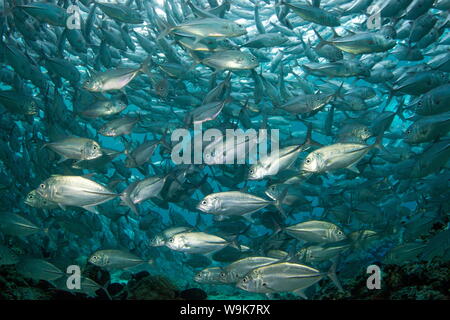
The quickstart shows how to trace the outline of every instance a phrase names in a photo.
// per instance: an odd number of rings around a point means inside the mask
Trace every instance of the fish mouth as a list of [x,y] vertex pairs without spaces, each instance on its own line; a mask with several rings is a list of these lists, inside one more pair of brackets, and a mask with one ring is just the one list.
[[273,200],[277,200],[275,196],[270,193],[269,191],[265,191],[265,194],[270,198]]
[[302,173],[302,172],[304,173],[308,173],[311,171],[307,169],[305,165],[303,165],[301,166],[299,171]]
[[238,282],[236,285],[236,287],[241,289],[243,290],[247,290],[247,286],[241,281],[242,282]]
[[37,114],[38,112],[38,108],[33,106],[32,106],[27,110],[26,114],[32,116]]
[[101,152],[97,153],[95,153],[89,156],[88,156],[86,160],[93,160],[101,157],[104,154]]

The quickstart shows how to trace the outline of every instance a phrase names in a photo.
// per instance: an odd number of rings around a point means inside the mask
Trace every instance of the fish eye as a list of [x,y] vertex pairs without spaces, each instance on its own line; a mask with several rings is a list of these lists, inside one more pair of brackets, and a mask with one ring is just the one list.
[[265,286],[263,287],[267,286],[267,283],[262,283],[262,286]]
[[221,272],[220,275],[220,277],[224,278],[226,274],[223,272]]
[[33,195],[29,194],[31,195],[28,195],[28,199],[33,199]]
[[248,281],[247,277],[245,277],[241,280],[245,283]]
[[95,151],[97,148],[97,146],[94,145],[93,148]]
[[174,241],[173,237],[172,239],[171,237],[169,240],[170,243],[173,243]]
[[387,35],[384,37],[389,40],[391,38],[389,37],[391,36]]
[[276,187],[275,189],[275,186],[271,186],[271,190],[274,191],[275,191]]
[[205,201],[204,199],[202,202],[202,205],[206,205],[207,203],[206,199]]
[[249,172],[251,174],[255,173],[254,172],[254,169],[250,169]]
[[45,187],[45,184],[41,183],[43,184],[40,184],[40,188],[43,189],[45,189],[46,185]]
[[306,164],[310,164],[311,162],[311,160],[310,159],[306,159],[305,162]]

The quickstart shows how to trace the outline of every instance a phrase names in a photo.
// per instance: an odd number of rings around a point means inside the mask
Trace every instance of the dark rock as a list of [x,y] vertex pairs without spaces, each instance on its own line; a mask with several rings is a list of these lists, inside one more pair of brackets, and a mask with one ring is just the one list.
[[184,290],[179,293],[179,297],[183,299],[190,300],[205,300],[207,299],[207,295],[206,292],[201,289],[197,288],[189,288],[191,289]]
[[368,290],[366,283],[368,276],[364,271],[350,279],[341,279],[342,284],[345,291],[344,293],[339,292],[331,282],[326,279],[320,281],[321,289],[311,298],[325,300],[334,299],[385,300],[446,300],[450,299],[450,292],[448,289],[450,286],[450,261],[440,261],[436,259],[429,262],[422,261],[412,262],[402,265],[379,265],[381,269],[381,289],[377,290]]
[[116,295],[120,293],[124,288],[125,286],[123,284],[117,283],[113,283],[109,285],[107,289],[110,294],[112,295]]
[[111,278],[109,272],[104,269],[101,268],[91,264],[87,264],[83,272],[83,275],[88,278],[89,278],[97,283],[102,286],[106,285],[110,279]]
[[129,282],[127,286],[128,295],[128,299],[133,300],[172,300],[177,299],[176,295],[177,289],[168,279],[162,276],[158,276],[146,275],[148,276],[142,277],[138,280],[134,279]]
[[150,275],[149,272],[145,271],[141,271],[141,272],[135,274],[131,277],[135,280],[138,281]]

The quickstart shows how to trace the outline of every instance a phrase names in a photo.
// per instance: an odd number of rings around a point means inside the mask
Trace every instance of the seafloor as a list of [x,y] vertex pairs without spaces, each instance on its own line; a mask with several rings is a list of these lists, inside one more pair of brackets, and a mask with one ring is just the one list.
[[[220,290],[214,290],[208,293],[199,288],[192,288],[181,290],[175,286],[171,280],[165,277],[143,271],[132,275],[131,279],[124,283],[111,283],[111,277],[108,272],[94,266],[89,266],[84,272],[92,277],[101,285],[107,287],[108,295],[103,289],[99,289],[96,294],[90,297],[82,293],[74,293],[57,289],[50,283],[45,281],[36,281],[25,278],[16,272],[14,266],[0,266],[0,299],[5,300],[72,300],[97,299],[104,300],[108,299],[119,300],[215,300],[223,300],[236,299],[240,300],[257,299],[266,299],[264,295],[256,294],[252,295],[247,292],[233,296],[220,294]],[[438,259],[428,262],[416,262],[403,265],[380,265],[382,272],[382,282],[381,289],[367,290],[367,274],[362,272],[351,279],[341,279],[345,292],[341,294],[329,280],[325,279],[307,292],[310,298],[316,300],[346,300],[350,299],[365,300],[450,300],[450,261],[443,262]],[[303,299],[292,294],[275,294],[270,298],[277,299]]]

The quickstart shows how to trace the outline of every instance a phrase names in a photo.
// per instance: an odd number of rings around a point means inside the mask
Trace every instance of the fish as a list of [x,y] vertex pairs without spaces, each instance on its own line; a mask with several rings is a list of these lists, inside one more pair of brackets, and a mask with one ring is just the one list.
[[194,36],[197,42],[204,38],[229,38],[241,36],[247,34],[246,28],[242,25],[226,19],[216,18],[202,18],[186,22],[179,25],[170,27],[164,30],[162,34],[159,35],[159,37],[163,37],[169,33],[175,33],[179,32]]
[[220,282],[228,284],[236,283],[254,269],[271,264],[278,262],[279,260],[274,258],[264,257],[249,257],[237,260],[223,268],[223,269],[219,275]]
[[0,104],[2,105],[11,112],[16,113],[27,115],[37,115],[39,108],[36,102],[32,97],[26,96],[14,90],[2,90],[0,93]]
[[154,197],[158,197],[164,186],[166,182],[167,177],[160,177],[156,176],[154,177],[150,177],[143,180],[132,183],[122,193],[120,197],[124,203],[128,205],[136,215],[138,213],[137,209],[135,205],[140,203],[146,200]]
[[236,246],[235,244],[224,239],[218,236],[213,235],[202,232],[182,232],[174,235],[166,241],[165,245],[172,250],[195,254],[209,254],[219,250],[230,245]]
[[285,228],[285,232],[297,239],[307,241],[307,242],[322,243],[338,242],[346,239],[347,238],[343,231],[336,225],[332,223],[326,221],[310,220],[293,225]]
[[301,170],[309,172],[325,172],[345,168],[358,173],[359,171],[356,165],[370,150],[376,147],[380,148],[380,146],[382,135],[377,138],[378,141],[368,147],[368,145],[351,143],[338,143],[320,148],[310,153],[303,162]]
[[130,268],[136,266],[140,264],[147,263],[152,264],[154,260],[145,261],[138,257],[128,252],[120,250],[98,250],[91,255],[88,260],[92,264],[109,270],[118,269],[123,269]]
[[119,136],[126,135],[130,134],[133,130],[134,126],[140,121],[140,118],[138,117],[125,116],[120,118],[115,119],[108,122],[101,127],[98,132],[104,136],[113,137]]
[[198,283],[211,284],[220,284],[220,273],[222,272],[222,268],[218,267],[211,267],[202,270],[195,275],[194,277],[194,281]]
[[54,209],[59,208],[58,204],[54,202],[48,200],[40,195],[36,190],[31,190],[27,195],[24,201],[24,203],[35,208],[50,209]]
[[[362,266],[378,265],[384,274],[407,265],[410,278],[423,279],[422,263],[430,273],[442,267],[450,257],[449,231],[449,111],[450,73],[449,0],[333,0],[284,1],[254,0],[80,1],[20,2],[8,0],[3,5],[0,80],[0,259],[6,287],[17,287],[15,280],[24,277],[32,290],[42,279],[54,287],[56,295],[74,294],[81,299],[131,299],[143,282],[173,282],[177,288],[169,289],[171,298],[255,299],[266,293],[268,299],[289,299],[294,294],[313,299],[372,298],[380,294],[377,290],[354,291]],[[69,289],[66,282],[74,277],[65,271],[66,266],[80,266],[80,289]],[[439,277],[426,297],[433,300],[446,295],[444,281]],[[387,300],[399,296],[399,288],[381,292]],[[342,292],[335,275],[338,270],[348,292]],[[423,297],[423,290],[408,292],[412,298]],[[337,288],[322,279],[334,278]]]
[[324,41],[318,46],[322,46],[326,44],[330,44],[336,47],[342,51],[357,55],[360,54],[366,54],[380,52],[384,52],[389,50],[395,47],[396,41],[387,35],[366,32],[368,33],[354,33],[348,36],[340,37],[336,39],[329,41]]
[[83,88],[91,92],[105,92],[113,90],[120,90],[127,86],[140,72],[146,73],[150,73],[149,68],[151,61],[151,57],[148,57],[142,64],[139,68],[117,68],[108,70],[101,72],[96,73],[93,75],[83,83]]
[[48,148],[59,154],[61,158],[60,162],[64,161],[68,159],[83,160],[92,160],[97,158],[102,155],[102,151],[100,145],[95,141],[91,139],[75,137],[70,137],[64,139],[47,143],[43,146]]
[[311,22],[318,24],[323,26],[336,27],[341,25],[339,17],[335,14],[331,12],[326,11],[318,7],[311,6],[302,4],[292,4],[285,1],[279,1],[280,5],[285,5],[296,14],[305,20]]
[[164,246],[166,241],[171,238],[174,234],[192,231],[192,228],[186,227],[172,227],[174,228],[169,228],[165,230],[160,234],[157,235],[151,240],[150,245],[155,247],[160,246]]
[[243,51],[235,50],[225,50],[223,51],[219,51],[214,53],[210,56],[199,61],[202,63],[217,70],[248,70],[255,69],[259,64],[257,58],[253,55],[249,53]]
[[0,218],[1,224],[0,229],[3,234],[15,236],[26,237],[38,233],[42,232],[47,233],[49,229],[45,228],[42,228],[38,226],[24,217],[20,215],[13,213],[1,213]]
[[115,115],[121,112],[127,108],[127,104],[120,100],[109,100],[101,99],[97,101],[92,105],[84,109],[79,111],[79,113],[82,117],[89,118],[97,118],[110,116]]
[[230,191],[226,192],[215,193],[208,195],[198,203],[197,209],[217,216],[221,219],[228,216],[247,216],[277,202],[275,201],[269,201],[254,195],[237,191]]
[[332,269],[327,273],[321,272],[318,270],[308,266],[296,263],[286,262],[281,262],[257,268],[251,271],[243,278],[238,282],[236,286],[241,289],[251,292],[263,293],[292,292],[306,298],[306,295],[303,291],[328,275],[340,289],[341,287]]
[[56,280],[64,276],[64,273],[57,267],[53,264],[49,262],[42,259],[30,258],[26,258],[20,260],[16,267],[18,272],[25,277],[30,278],[36,280],[42,280],[51,281]]
[[48,200],[56,203],[63,209],[67,206],[74,206],[83,208],[91,212],[98,213],[96,206],[120,196],[117,194],[112,192],[102,185],[90,179],[80,176],[72,176],[54,175],[41,183],[36,190],[39,195]]

